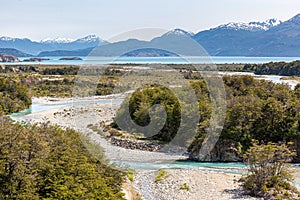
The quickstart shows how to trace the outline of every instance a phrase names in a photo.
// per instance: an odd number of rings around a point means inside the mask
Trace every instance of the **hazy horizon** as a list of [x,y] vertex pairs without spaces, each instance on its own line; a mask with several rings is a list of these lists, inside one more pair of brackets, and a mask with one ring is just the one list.
[[46,38],[68,38],[75,39],[94,34],[105,40],[124,32],[142,28],[156,28],[168,30],[179,28],[196,33],[200,31],[208,29],[231,22],[240,22],[265,21],[272,18],[276,18],[282,21],[286,21],[299,13],[300,1],[264,0],[241,1],[237,0],[225,0],[221,2],[216,0],[206,2],[193,0],[188,3],[178,0],[168,0],[162,1],[154,0],[150,2],[148,1],[129,0],[125,2],[118,0],[107,1],[87,0],[83,2],[74,2],[70,0],[53,0],[49,1],[29,0],[11,0],[2,2],[0,16],[0,22],[3,27],[0,32],[0,36],[5,36],[21,38],[28,38],[34,41],[39,41]]

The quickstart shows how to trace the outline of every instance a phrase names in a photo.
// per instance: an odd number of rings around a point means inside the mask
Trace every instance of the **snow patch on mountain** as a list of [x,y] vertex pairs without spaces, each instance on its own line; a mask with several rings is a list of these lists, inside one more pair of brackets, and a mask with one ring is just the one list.
[[194,35],[194,33],[190,32],[177,28],[175,29],[174,29],[166,33],[165,35],[170,35],[185,36],[189,36],[189,37]]
[[54,43],[60,43],[65,44],[74,42],[83,43],[99,42],[103,42],[104,41],[97,36],[95,35],[88,35],[88,36],[78,39],[62,38],[56,38],[54,39],[48,38],[41,40],[41,43],[45,43],[49,44]]
[[78,42],[102,42],[104,41],[97,36],[95,35],[88,35],[88,36],[81,38],[75,41]]
[[68,38],[56,38],[54,39],[48,38],[41,40],[41,43],[49,43],[47,44],[56,43],[70,43],[76,40]]
[[274,19],[270,19],[268,20],[263,22],[259,22],[241,23],[233,23],[233,22],[223,25],[219,26],[216,28],[213,29],[220,29],[237,30],[255,31],[266,31],[275,26],[277,26],[282,23],[280,20]]

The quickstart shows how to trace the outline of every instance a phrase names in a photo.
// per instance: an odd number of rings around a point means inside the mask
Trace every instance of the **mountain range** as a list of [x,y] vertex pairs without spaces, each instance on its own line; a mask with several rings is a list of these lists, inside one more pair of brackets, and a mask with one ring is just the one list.
[[[180,55],[191,56],[204,55],[204,49],[210,56],[300,56],[300,13],[294,17],[284,22],[275,19],[271,19],[264,22],[236,23],[229,23],[207,30],[201,31],[195,34],[181,29],[174,29],[158,37],[154,38],[150,41],[144,41],[133,39],[112,43],[107,42],[94,35],[87,36],[76,40],[59,38],[55,39],[46,39],[39,42],[32,41],[28,39],[22,39],[6,37],[0,37],[0,53],[4,51],[3,49],[16,49],[26,54],[30,54],[38,56],[85,56],[89,55],[100,56],[118,56],[122,55],[129,56],[169,56]],[[204,48],[201,49],[198,44]]]
[[104,44],[107,43],[95,35],[90,35],[76,40],[60,38],[52,39],[46,39],[39,42],[33,41],[29,39],[25,38],[22,39],[18,38],[4,37],[0,37],[0,48],[13,48],[28,54],[36,55],[44,51],[66,50],[74,51],[73,50],[89,48]]

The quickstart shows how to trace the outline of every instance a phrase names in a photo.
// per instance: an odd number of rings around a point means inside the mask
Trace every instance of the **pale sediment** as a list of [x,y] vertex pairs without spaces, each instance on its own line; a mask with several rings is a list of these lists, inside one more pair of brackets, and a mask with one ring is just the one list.
[[239,185],[236,181],[240,178],[240,175],[229,174],[218,172],[205,171],[201,170],[173,169],[166,169],[165,171],[170,175],[159,182],[154,182],[159,170],[137,170],[135,175],[133,184],[136,189],[142,194],[145,200],[227,200],[231,199],[250,200],[260,199],[258,198],[250,197],[242,192]]

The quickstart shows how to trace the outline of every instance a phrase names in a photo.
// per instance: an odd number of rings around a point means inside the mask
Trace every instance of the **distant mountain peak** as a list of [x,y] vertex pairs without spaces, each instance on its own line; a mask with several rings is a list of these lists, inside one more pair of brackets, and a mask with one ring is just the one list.
[[270,19],[263,22],[259,22],[241,23],[237,23],[233,22],[223,25],[221,25],[213,29],[222,29],[235,30],[239,30],[254,31],[252,32],[259,31],[266,31],[273,27],[278,25],[282,23],[280,20],[273,18],[275,19]]
[[166,33],[165,35],[173,35],[184,36],[188,36],[190,37],[194,35],[194,33],[186,31],[182,29],[177,28],[175,29],[174,29]]
[[103,42],[103,40],[97,36],[93,34],[94,35],[89,35],[84,37],[77,40],[75,41],[80,42]]

